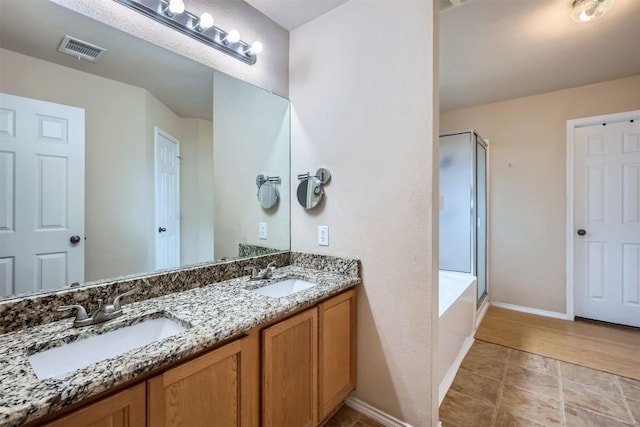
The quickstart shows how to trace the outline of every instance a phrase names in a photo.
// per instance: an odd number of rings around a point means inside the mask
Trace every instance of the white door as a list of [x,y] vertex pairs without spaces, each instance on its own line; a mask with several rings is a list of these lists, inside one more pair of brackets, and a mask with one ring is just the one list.
[[53,289],[84,280],[84,109],[0,93],[0,296],[4,296],[46,289]]
[[155,247],[156,270],[176,267],[180,266],[180,210],[179,181],[180,174],[179,161],[179,141],[157,127],[155,132]]
[[574,270],[575,316],[640,327],[640,122],[636,120],[577,128],[574,134]]

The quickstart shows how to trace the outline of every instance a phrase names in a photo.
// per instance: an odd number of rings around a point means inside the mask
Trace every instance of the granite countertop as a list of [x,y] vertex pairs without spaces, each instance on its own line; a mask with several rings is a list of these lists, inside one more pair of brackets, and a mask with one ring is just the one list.
[[[262,283],[248,280],[247,276],[138,302],[123,305],[124,314],[117,319],[98,325],[73,329],[71,318],[0,335],[0,425],[19,425],[33,420],[97,394],[180,359],[194,354],[221,342],[240,335],[263,323],[283,316],[301,307],[308,306],[360,283],[360,279],[337,273],[308,269],[296,266],[287,266],[277,270],[269,281],[261,281],[264,285],[290,277],[301,278],[319,285],[283,298],[270,298],[246,290],[257,287]],[[148,319],[166,316],[188,327],[185,332],[128,352],[114,358],[105,360],[58,378],[39,380],[27,360],[29,355],[61,344],[112,330]]]

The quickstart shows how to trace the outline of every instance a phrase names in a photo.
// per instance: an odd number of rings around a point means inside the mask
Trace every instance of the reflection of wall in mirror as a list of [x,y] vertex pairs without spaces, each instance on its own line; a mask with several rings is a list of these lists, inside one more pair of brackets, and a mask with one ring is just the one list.
[[[189,176],[181,180],[181,209],[183,213],[182,240],[182,264],[211,260],[213,232],[211,192],[197,186],[211,183],[211,122],[195,119],[181,119],[144,89],[44,61],[0,48],[0,91],[16,95],[84,108],[86,112],[86,177],[85,214],[86,218],[85,281],[101,279],[153,270],[154,260],[153,197],[153,128],[157,125],[181,141],[182,170]],[[194,179],[207,179],[196,186],[188,185],[192,174]]]
[[[254,86],[216,71],[214,75],[214,120],[216,124],[214,131],[214,195],[215,241],[214,258],[238,257],[238,244],[246,244],[288,250],[290,245],[289,123],[289,101]],[[278,185],[280,200],[273,209],[262,209],[257,198],[256,176],[261,173],[280,177],[282,182]],[[265,221],[268,225],[267,240],[261,240],[258,236],[258,224]]]

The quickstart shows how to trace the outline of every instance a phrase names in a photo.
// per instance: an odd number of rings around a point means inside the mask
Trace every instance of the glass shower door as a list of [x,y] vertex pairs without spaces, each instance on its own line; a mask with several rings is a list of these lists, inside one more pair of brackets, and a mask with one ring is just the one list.
[[472,234],[473,230],[472,205],[473,196],[472,191],[473,164],[472,141],[470,132],[454,135],[449,135],[440,138],[440,203],[439,227],[440,239],[439,245],[440,269],[445,270],[463,272],[472,274]]

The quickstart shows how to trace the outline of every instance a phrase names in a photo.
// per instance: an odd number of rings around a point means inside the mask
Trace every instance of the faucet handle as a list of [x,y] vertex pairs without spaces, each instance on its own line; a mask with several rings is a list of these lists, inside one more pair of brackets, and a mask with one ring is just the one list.
[[121,304],[120,300],[125,297],[128,296],[135,294],[136,290],[133,290],[126,292],[117,296],[116,297],[113,302],[113,306],[116,311],[121,309]]
[[248,266],[244,268],[244,271],[250,271],[250,277],[252,277],[252,278],[257,276],[257,272],[258,273],[256,268],[252,266]]
[[71,310],[75,309],[76,311],[75,321],[79,321],[88,319],[88,316],[86,311],[84,307],[80,305],[68,305],[66,306],[61,306],[57,307],[56,311],[62,311]]

